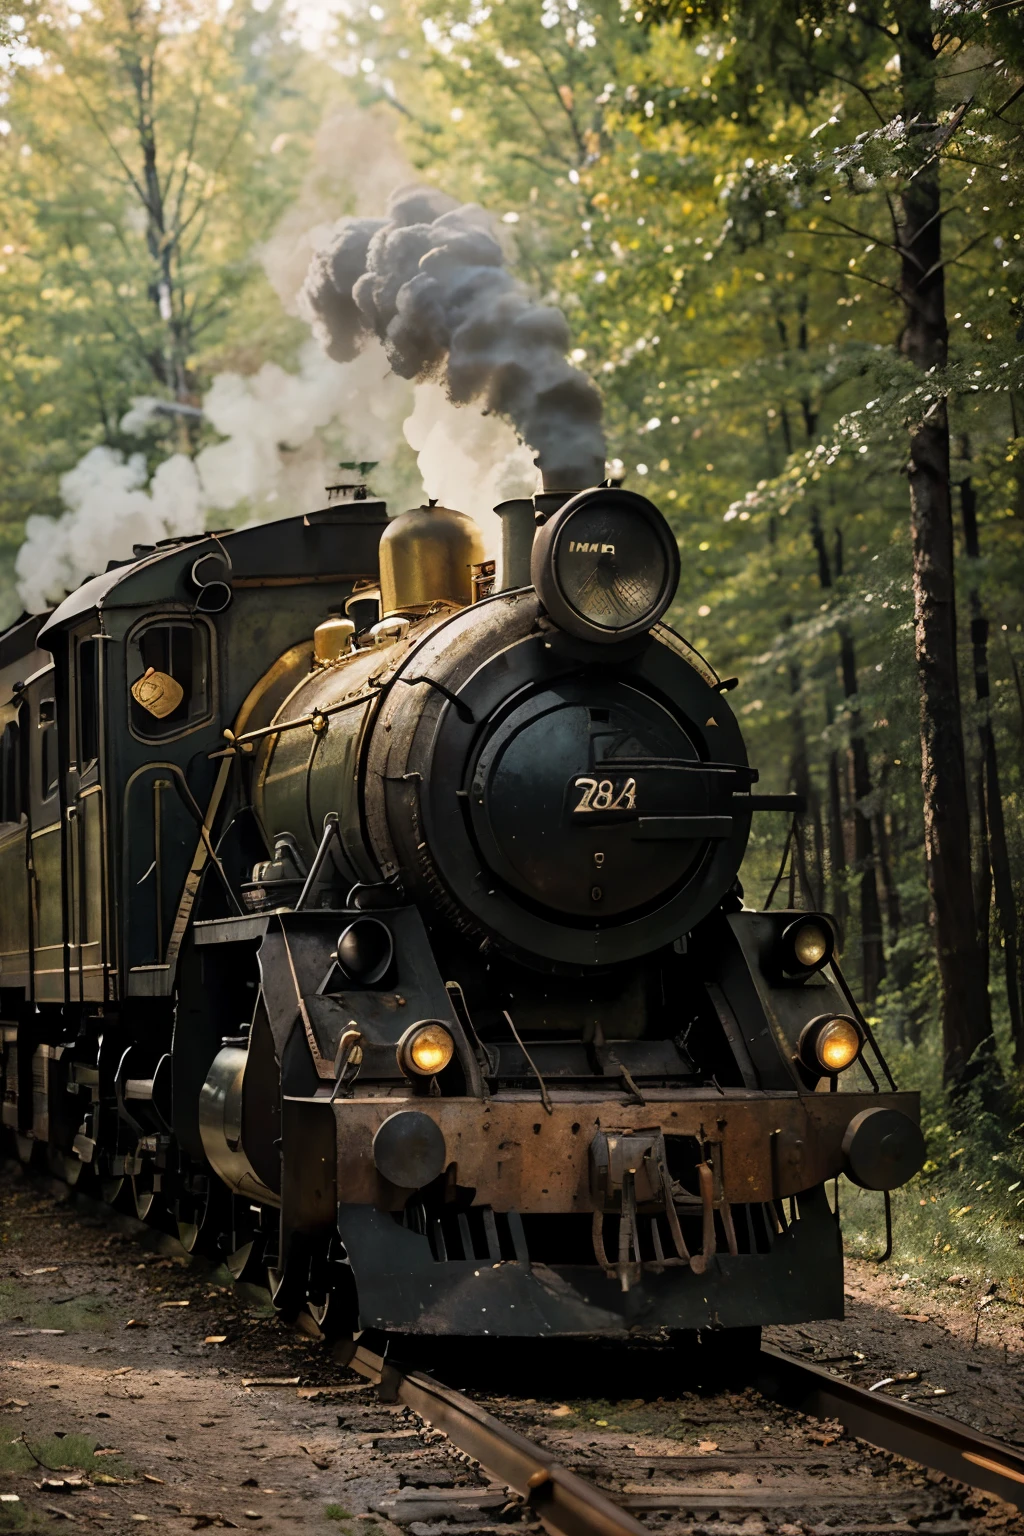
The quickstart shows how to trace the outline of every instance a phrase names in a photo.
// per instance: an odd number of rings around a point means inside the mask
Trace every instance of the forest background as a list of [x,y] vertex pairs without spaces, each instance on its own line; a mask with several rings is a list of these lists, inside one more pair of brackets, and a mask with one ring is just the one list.
[[[338,214],[380,211],[403,170],[493,212],[515,271],[570,318],[575,360],[603,390],[610,453],[670,517],[684,557],[673,623],[739,687],[731,695],[764,789],[800,792],[808,809],[791,828],[759,815],[743,875],[748,901],[824,908],[835,916],[846,966],[901,1083],[924,1089],[930,1162],[902,1197],[902,1256],[1006,1268],[1024,1240],[1024,752],[1024,4],[867,0],[788,5],[776,0],[362,0],[285,4],[280,0],[0,0],[0,590],[7,620],[20,609],[13,568],[28,517],[60,517],[97,462],[121,475],[121,496],[156,495],[161,461],[206,450],[229,429],[201,406],[214,378],[259,381],[273,427],[275,389],[309,372],[309,335],[281,269],[299,267]],[[396,423],[379,475],[391,497],[419,499],[415,460]],[[365,440],[343,413],[313,424],[333,458],[364,457]],[[221,500],[215,525],[302,508],[257,501],[242,485]],[[865,1201],[854,1241],[873,1241],[877,1211]]]

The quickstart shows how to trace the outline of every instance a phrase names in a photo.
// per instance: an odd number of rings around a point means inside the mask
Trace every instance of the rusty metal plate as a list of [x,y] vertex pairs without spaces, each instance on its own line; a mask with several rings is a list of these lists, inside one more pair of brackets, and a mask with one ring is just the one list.
[[[407,1196],[380,1178],[373,1164],[372,1141],[379,1124],[405,1106],[435,1118],[445,1139],[447,1163],[457,1165],[457,1183],[476,1188],[476,1204],[489,1204],[494,1210],[545,1213],[593,1211],[588,1161],[590,1143],[596,1131],[637,1131],[660,1128],[666,1136],[691,1136],[720,1146],[721,1191],[730,1203],[759,1202],[798,1193],[843,1172],[842,1140],[849,1122],[860,1110],[879,1104],[878,1095],[855,1093],[771,1096],[744,1094],[691,1098],[668,1096],[639,1104],[608,1100],[583,1101],[553,1092],[551,1115],[535,1097],[508,1094],[486,1100],[370,1097],[334,1101],[337,1132],[339,1200],[399,1209]],[[918,1095],[911,1093],[886,1094],[884,1102],[918,1120]]]

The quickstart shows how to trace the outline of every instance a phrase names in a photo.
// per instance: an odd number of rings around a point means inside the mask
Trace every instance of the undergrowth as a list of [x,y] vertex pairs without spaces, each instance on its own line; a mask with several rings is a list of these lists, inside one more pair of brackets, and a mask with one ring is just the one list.
[[[920,1173],[891,1195],[894,1238],[893,1263],[932,1285],[958,1274],[972,1280],[995,1279],[1004,1294],[1024,1300],[1024,1085],[1009,1065],[1008,1033],[997,1018],[996,1048],[982,1049],[971,1064],[969,1083],[952,1095],[941,1084],[941,1044],[935,1023],[917,1038],[904,1012],[904,999],[898,995],[885,999],[873,1024],[899,1088],[920,1091],[927,1159]],[[840,1191],[846,1252],[853,1258],[880,1254],[885,1238],[883,1197],[877,1192],[863,1191],[844,1181]]]
[[77,1433],[60,1434],[56,1433],[40,1436],[25,1433],[13,1420],[0,1421],[0,1474],[31,1472],[46,1476],[70,1470],[77,1470],[119,1478],[129,1476],[129,1470],[120,1456],[96,1457],[95,1453],[103,1444],[93,1436]]

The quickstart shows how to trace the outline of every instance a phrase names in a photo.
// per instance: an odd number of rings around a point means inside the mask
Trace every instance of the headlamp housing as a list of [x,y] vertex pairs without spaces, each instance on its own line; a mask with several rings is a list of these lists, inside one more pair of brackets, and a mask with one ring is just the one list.
[[825,1014],[810,1021],[801,1032],[798,1049],[799,1058],[808,1071],[817,1076],[836,1076],[854,1063],[860,1055],[864,1042],[864,1033],[855,1019],[847,1015]]
[[397,1057],[399,1066],[404,1073],[422,1076],[434,1076],[448,1066],[454,1056],[455,1046],[452,1035],[443,1024],[435,1020],[425,1020],[412,1025],[403,1035],[397,1047]]
[[781,958],[782,970],[787,977],[802,977],[810,975],[824,967],[833,957],[835,949],[835,934],[827,919],[818,915],[808,915],[790,923],[783,933],[781,941]]
[[672,600],[679,580],[680,562],[676,541],[660,511],[647,498],[618,487],[598,487],[576,494],[544,523],[534,539],[530,577],[547,612],[561,629],[579,639],[607,643],[623,642],[647,632],[662,616]]

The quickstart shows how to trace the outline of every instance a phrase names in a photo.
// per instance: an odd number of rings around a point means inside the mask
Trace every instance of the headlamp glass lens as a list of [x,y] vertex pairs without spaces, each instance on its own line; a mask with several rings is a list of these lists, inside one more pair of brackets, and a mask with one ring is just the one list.
[[416,1071],[424,1075],[432,1075],[444,1069],[453,1057],[454,1043],[450,1034],[440,1024],[430,1024],[415,1033],[406,1046],[406,1055],[410,1066]]
[[861,1045],[860,1032],[852,1021],[846,1018],[836,1017],[827,1022],[820,1031],[815,1042],[815,1051],[822,1067],[831,1072],[837,1072],[845,1069],[855,1060]]
[[827,956],[829,949],[829,936],[818,923],[806,923],[799,928],[793,939],[793,953],[800,965],[810,968],[820,965]]
[[664,594],[668,571],[665,550],[653,525],[630,509],[595,500],[571,516],[559,534],[555,554],[555,573],[565,600],[588,622],[613,631],[640,624],[647,614],[654,615]]

